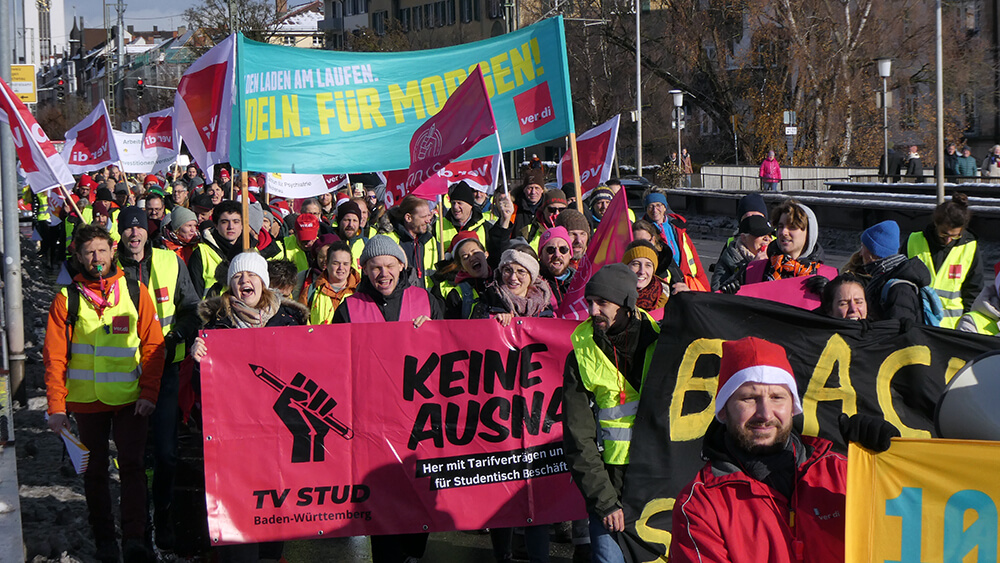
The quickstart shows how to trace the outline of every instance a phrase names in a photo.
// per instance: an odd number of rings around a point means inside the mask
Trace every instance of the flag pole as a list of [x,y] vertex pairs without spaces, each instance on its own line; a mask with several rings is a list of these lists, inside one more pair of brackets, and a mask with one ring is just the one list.
[[83,219],[82,214],[79,208],[73,200],[68,191],[63,184],[59,184],[60,191],[65,199],[71,206],[73,210],[82,223]]
[[510,197],[507,180],[503,156],[503,152],[499,136],[499,132],[497,130],[494,135],[497,141],[498,150],[500,166],[500,173],[502,177],[503,181],[504,192],[507,197]]
[[569,132],[569,141],[572,161],[574,165],[572,165],[576,199],[577,210],[582,213],[584,213],[584,209],[581,190],[581,179],[580,175],[576,136],[575,132]]
[[443,238],[444,234],[443,227],[443,199],[441,195],[437,195],[437,212],[438,218],[437,223],[438,255],[439,260],[444,259],[444,243]]
[[248,179],[246,170],[242,170],[240,174],[241,182],[242,216],[242,225],[243,223],[242,235],[243,251],[248,251],[250,248],[250,234],[248,217],[249,211]]

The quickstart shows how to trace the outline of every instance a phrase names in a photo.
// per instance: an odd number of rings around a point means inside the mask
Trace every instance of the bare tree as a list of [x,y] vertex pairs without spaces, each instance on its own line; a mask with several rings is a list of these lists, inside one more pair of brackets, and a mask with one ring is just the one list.
[[[248,38],[256,41],[267,42],[273,37],[279,23],[274,2],[263,0],[234,0],[239,30]],[[192,30],[200,29],[217,43],[230,35],[233,31],[230,26],[230,5],[228,0],[201,0],[201,2],[185,10],[182,15]]]

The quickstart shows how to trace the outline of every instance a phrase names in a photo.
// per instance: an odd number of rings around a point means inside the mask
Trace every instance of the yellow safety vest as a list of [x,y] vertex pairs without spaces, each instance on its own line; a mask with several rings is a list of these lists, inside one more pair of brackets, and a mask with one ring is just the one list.
[[[641,386],[639,390],[634,389],[607,356],[593,340],[593,321],[589,319],[577,327],[571,335],[571,340],[579,367],[580,378],[585,388],[593,394],[598,410],[597,416],[604,448],[602,455],[605,463],[611,465],[627,465],[629,461],[629,449],[634,421],[638,409]],[[655,348],[655,342],[647,346],[643,367],[642,378],[643,384],[648,373]],[[652,324],[658,334],[659,326],[647,313],[642,312]]]
[[[450,220],[444,218],[442,223],[443,233],[443,239],[446,251],[448,250],[454,237],[459,231]],[[481,245],[485,248],[486,244],[486,228],[485,219],[481,218],[478,222],[467,226],[462,230],[475,232],[479,239]]]
[[[322,292],[317,290],[313,295],[310,310],[309,325],[331,324],[335,309],[332,298]],[[344,299],[355,292],[353,291],[344,295]],[[342,299],[339,303],[343,303]]]
[[[100,318],[91,304],[81,294],[78,316],[72,330],[72,340],[69,344],[71,355],[67,368],[67,401],[78,403],[100,402],[107,405],[123,405],[138,401],[140,391],[138,383],[141,370],[140,341],[137,328],[139,314],[130,296],[125,278],[120,276],[117,281],[119,294],[118,303],[104,311]],[[68,300],[68,287],[63,287],[60,292]]]
[[279,239],[274,239],[274,243],[277,245],[280,250],[272,256],[266,259],[269,261],[281,260],[285,258],[285,250],[283,240]]
[[[151,297],[156,307],[164,337],[173,329],[176,307],[174,301],[173,291],[176,290],[179,271],[178,258],[176,254],[169,250],[153,248],[151,257],[150,272],[150,279],[147,286]],[[173,358],[167,358],[172,363],[180,362],[184,358],[186,350],[184,342],[178,342]]]
[[1000,332],[1000,326],[998,326],[998,320],[989,317],[977,311],[971,311],[965,314],[964,316],[969,318],[975,325],[978,333],[981,334],[991,336],[997,336]]
[[[37,199],[38,209],[35,209],[36,219],[41,222],[42,221],[46,222],[50,219],[51,215],[49,208],[47,192],[42,192],[37,194]],[[28,189],[30,193],[30,188],[28,188]]]
[[936,271],[927,240],[922,232],[915,232],[910,234],[907,245],[907,256],[918,258],[925,264],[932,275],[932,281],[931,286],[940,297],[944,311],[940,327],[955,329],[959,320],[964,313],[963,303],[961,293],[962,285],[971,269],[977,248],[977,241],[955,246],[950,250],[940,269]]
[[284,258],[293,262],[296,266],[298,272],[303,272],[309,269],[308,257],[305,249],[303,249],[298,240],[294,235],[289,235],[283,239],[284,249]]
[[[432,288],[433,284],[431,277],[435,270],[436,264],[439,260],[438,255],[438,248],[436,238],[432,237],[423,246],[423,268],[424,274],[423,278],[425,288],[429,290]],[[399,234],[393,231],[387,234],[390,238],[398,244],[400,244]],[[408,264],[408,266],[413,267],[413,264]]]
[[216,285],[217,281],[215,274],[216,270],[223,262],[222,256],[214,249],[209,245],[203,242],[198,244],[195,251],[200,254],[202,267],[202,277],[204,285],[203,293],[200,297],[203,299],[207,298],[208,294],[212,287]]
[[443,281],[439,283],[439,288],[442,298],[447,300],[450,294],[457,291],[461,299],[462,305],[462,319],[467,319],[471,318],[472,310],[479,297],[477,289],[467,282],[457,284],[447,281]]
[[355,264],[354,267],[360,272],[362,271],[360,261],[361,256],[367,241],[363,236],[357,236],[354,241],[348,243],[351,250],[351,254]]

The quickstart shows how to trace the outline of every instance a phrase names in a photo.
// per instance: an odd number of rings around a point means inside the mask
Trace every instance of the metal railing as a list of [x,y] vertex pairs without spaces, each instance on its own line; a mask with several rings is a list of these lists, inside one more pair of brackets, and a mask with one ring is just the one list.
[[[739,191],[761,191],[765,190],[763,181],[757,176],[706,173],[702,171],[701,178],[701,184],[706,188]],[[778,182],[778,191],[826,191],[825,181],[848,181],[847,177],[831,177],[822,178],[785,178]]]

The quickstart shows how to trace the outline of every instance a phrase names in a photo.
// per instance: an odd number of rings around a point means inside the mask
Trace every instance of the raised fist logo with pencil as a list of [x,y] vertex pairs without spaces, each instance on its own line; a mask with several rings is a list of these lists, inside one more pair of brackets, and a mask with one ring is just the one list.
[[314,381],[301,373],[297,373],[290,383],[286,383],[263,367],[250,364],[253,374],[279,393],[273,408],[293,437],[292,457],[291,461],[295,463],[324,461],[325,457],[324,439],[331,430],[345,439],[353,439],[353,430],[330,413],[336,405],[336,401]]

